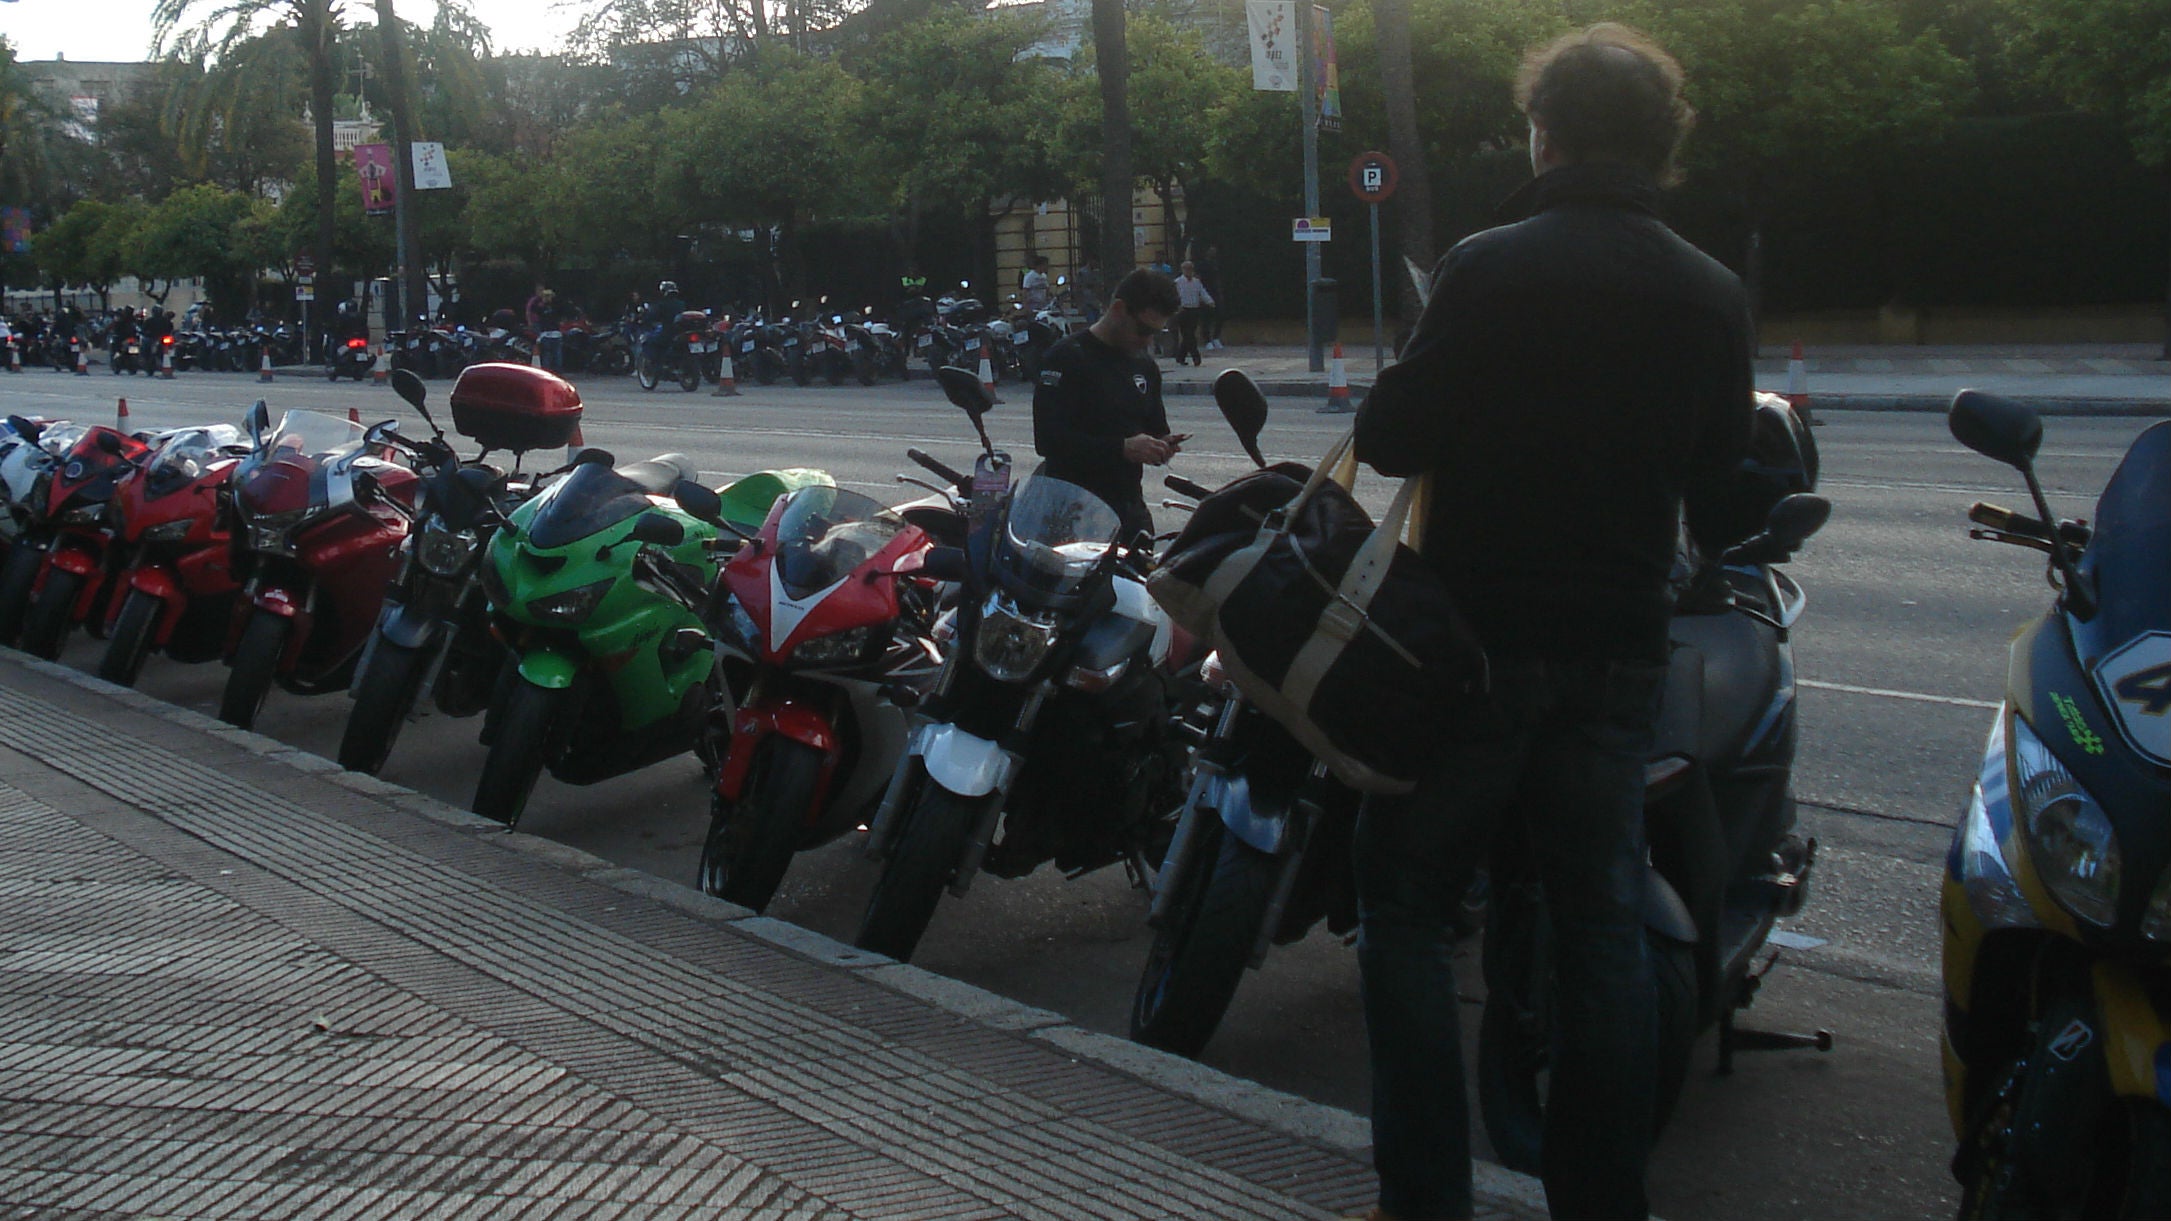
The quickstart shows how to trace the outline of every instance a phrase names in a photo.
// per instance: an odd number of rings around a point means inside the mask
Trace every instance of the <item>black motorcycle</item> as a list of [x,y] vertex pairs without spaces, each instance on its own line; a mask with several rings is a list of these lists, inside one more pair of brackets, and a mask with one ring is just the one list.
[[945,888],[961,897],[982,868],[1001,877],[1020,878],[1050,859],[1071,876],[1123,861],[1141,884],[1167,844],[1187,747],[1174,719],[1197,683],[1168,669],[1173,630],[1142,584],[1146,555],[1119,542],[1119,515],[1091,492],[1041,473],[1013,488],[1011,459],[993,447],[982,420],[992,403],[975,373],[948,367],[938,374],[947,395],[970,415],[984,447],[970,478],[930,461],[921,463],[970,495],[966,545],[931,550],[926,572],[962,586],[951,645],[920,722],[870,828],[868,854],[885,862],[856,936],[857,945],[902,960],[910,958]]

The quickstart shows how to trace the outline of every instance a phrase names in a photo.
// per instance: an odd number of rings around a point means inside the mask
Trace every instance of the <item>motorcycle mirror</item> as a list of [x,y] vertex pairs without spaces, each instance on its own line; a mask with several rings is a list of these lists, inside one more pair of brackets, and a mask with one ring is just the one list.
[[943,546],[929,549],[924,556],[921,568],[922,572],[938,580],[957,582],[966,582],[970,576],[969,558],[965,550],[958,547]]
[[938,382],[951,402],[966,412],[971,419],[986,451],[992,452],[992,445],[982,421],[984,416],[994,405],[992,396],[973,371],[955,366],[944,366],[937,371]]
[[1059,287],[1067,284],[1067,276],[1058,276],[1056,283]]
[[268,417],[268,406],[264,400],[258,399],[245,415],[243,426],[250,438],[253,445],[260,448],[263,444],[269,424]]
[[685,527],[676,520],[660,513],[645,513],[636,519],[629,534],[629,538],[638,543],[672,547],[683,543],[685,538]]
[[1970,389],[1960,391],[1953,400],[1948,415],[1948,425],[1953,436],[1971,450],[2025,472],[2030,470],[2042,438],[2041,420],[2031,406],[2015,400]]
[[1269,410],[1266,399],[1255,383],[1241,370],[1231,368],[1219,374],[1213,384],[1213,395],[1217,405],[1247,453],[1258,467],[1264,468],[1266,464],[1258,445],[1258,439],[1268,418]]
[[722,502],[719,494],[706,486],[691,480],[681,480],[674,490],[674,498],[682,509],[699,520],[712,524],[722,524]]
[[1797,550],[1827,522],[1831,512],[1830,502],[1822,496],[1806,493],[1797,493],[1783,497],[1771,508],[1764,530],[1766,536],[1782,544],[1788,553]]
[[8,425],[17,434],[27,441],[35,443],[43,430],[43,425],[34,422],[22,416],[10,414],[7,418]]
[[568,467],[592,464],[598,464],[606,466],[615,466],[615,456],[609,451],[599,448],[587,447],[575,454]]
[[391,384],[398,396],[419,411],[423,411],[427,394],[426,387],[418,375],[406,368],[392,370],[390,377]]
[[96,435],[96,444],[99,449],[108,455],[117,456],[123,451],[119,438],[115,433],[101,432]]

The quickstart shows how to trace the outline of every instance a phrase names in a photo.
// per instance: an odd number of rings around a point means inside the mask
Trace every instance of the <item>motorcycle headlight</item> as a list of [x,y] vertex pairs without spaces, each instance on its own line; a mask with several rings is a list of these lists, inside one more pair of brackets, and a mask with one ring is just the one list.
[[251,516],[247,521],[249,546],[253,550],[269,554],[289,556],[294,555],[296,550],[291,535],[292,531],[307,515],[307,509]]
[[142,539],[146,542],[179,542],[185,539],[196,523],[189,520],[181,520],[150,527],[143,532]]
[[2104,929],[2115,923],[2121,863],[2115,829],[2106,813],[2021,718],[2012,721],[2012,751],[2016,775],[2012,793],[2038,873],[2056,900],[2075,916]]
[[797,664],[808,666],[836,665],[856,661],[865,654],[874,632],[873,625],[865,625],[842,632],[808,640],[795,647],[790,659]]
[[1018,682],[1025,680],[1045,661],[1054,644],[1056,629],[1052,616],[1044,619],[1024,615],[1004,594],[991,595],[983,610],[974,643],[974,660],[988,674],[999,681]]
[[102,524],[106,517],[107,504],[77,506],[64,511],[58,519],[58,524],[64,526],[96,526]]
[[414,554],[418,562],[431,574],[448,578],[458,576],[468,565],[479,544],[479,540],[473,532],[447,529],[438,519],[433,518],[417,538]]
[[537,622],[566,627],[577,626],[590,615],[617,581],[615,577],[609,578],[557,594],[529,601],[526,605],[526,613]]

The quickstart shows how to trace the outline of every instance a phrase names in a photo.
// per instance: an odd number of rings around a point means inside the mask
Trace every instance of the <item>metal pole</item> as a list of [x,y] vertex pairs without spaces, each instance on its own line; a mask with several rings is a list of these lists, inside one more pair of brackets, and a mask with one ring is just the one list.
[[[1308,0],[1300,0],[1297,6],[1299,91],[1302,134],[1305,215],[1310,218],[1319,214],[1318,100],[1314,72],[1314,5]],[[1321,275],[1320,242],[1308,241],[1305,246],[1305,266],[1306,338],[1309,372],[1325,371],[1324,347],[1317,336],[1313,284]]]
[[1373,294],[1375,345],[1375,376],[1384,369],[1383,329],[1383,303],[1381,277],[1382,270],[1381,263],[1379,225],[1379,204],[1373,201],[1370,205],[1371,241],[1371,271]]

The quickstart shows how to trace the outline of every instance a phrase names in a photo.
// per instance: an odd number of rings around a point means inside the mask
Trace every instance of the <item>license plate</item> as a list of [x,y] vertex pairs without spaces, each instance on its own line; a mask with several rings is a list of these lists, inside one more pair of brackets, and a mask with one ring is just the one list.
[[965,346],[968,352],[977,351],[980,347],[980,340],[976,338],[968,340]]
[[716,345],[712,343],[703,342],[693,345],[694,350],[704,354],[716,351]]
[[923,334],[917,338],[915,346],[918,348],[923,349],[932,347],[934,343],[934,337],[929,334]]
[[741,346],[741,352],[748,353],[755,351],[756,343],[753,341],[744,341]]
[[784,339],[783,344],[787,347],[798,346],[800,341],[796,337]]

